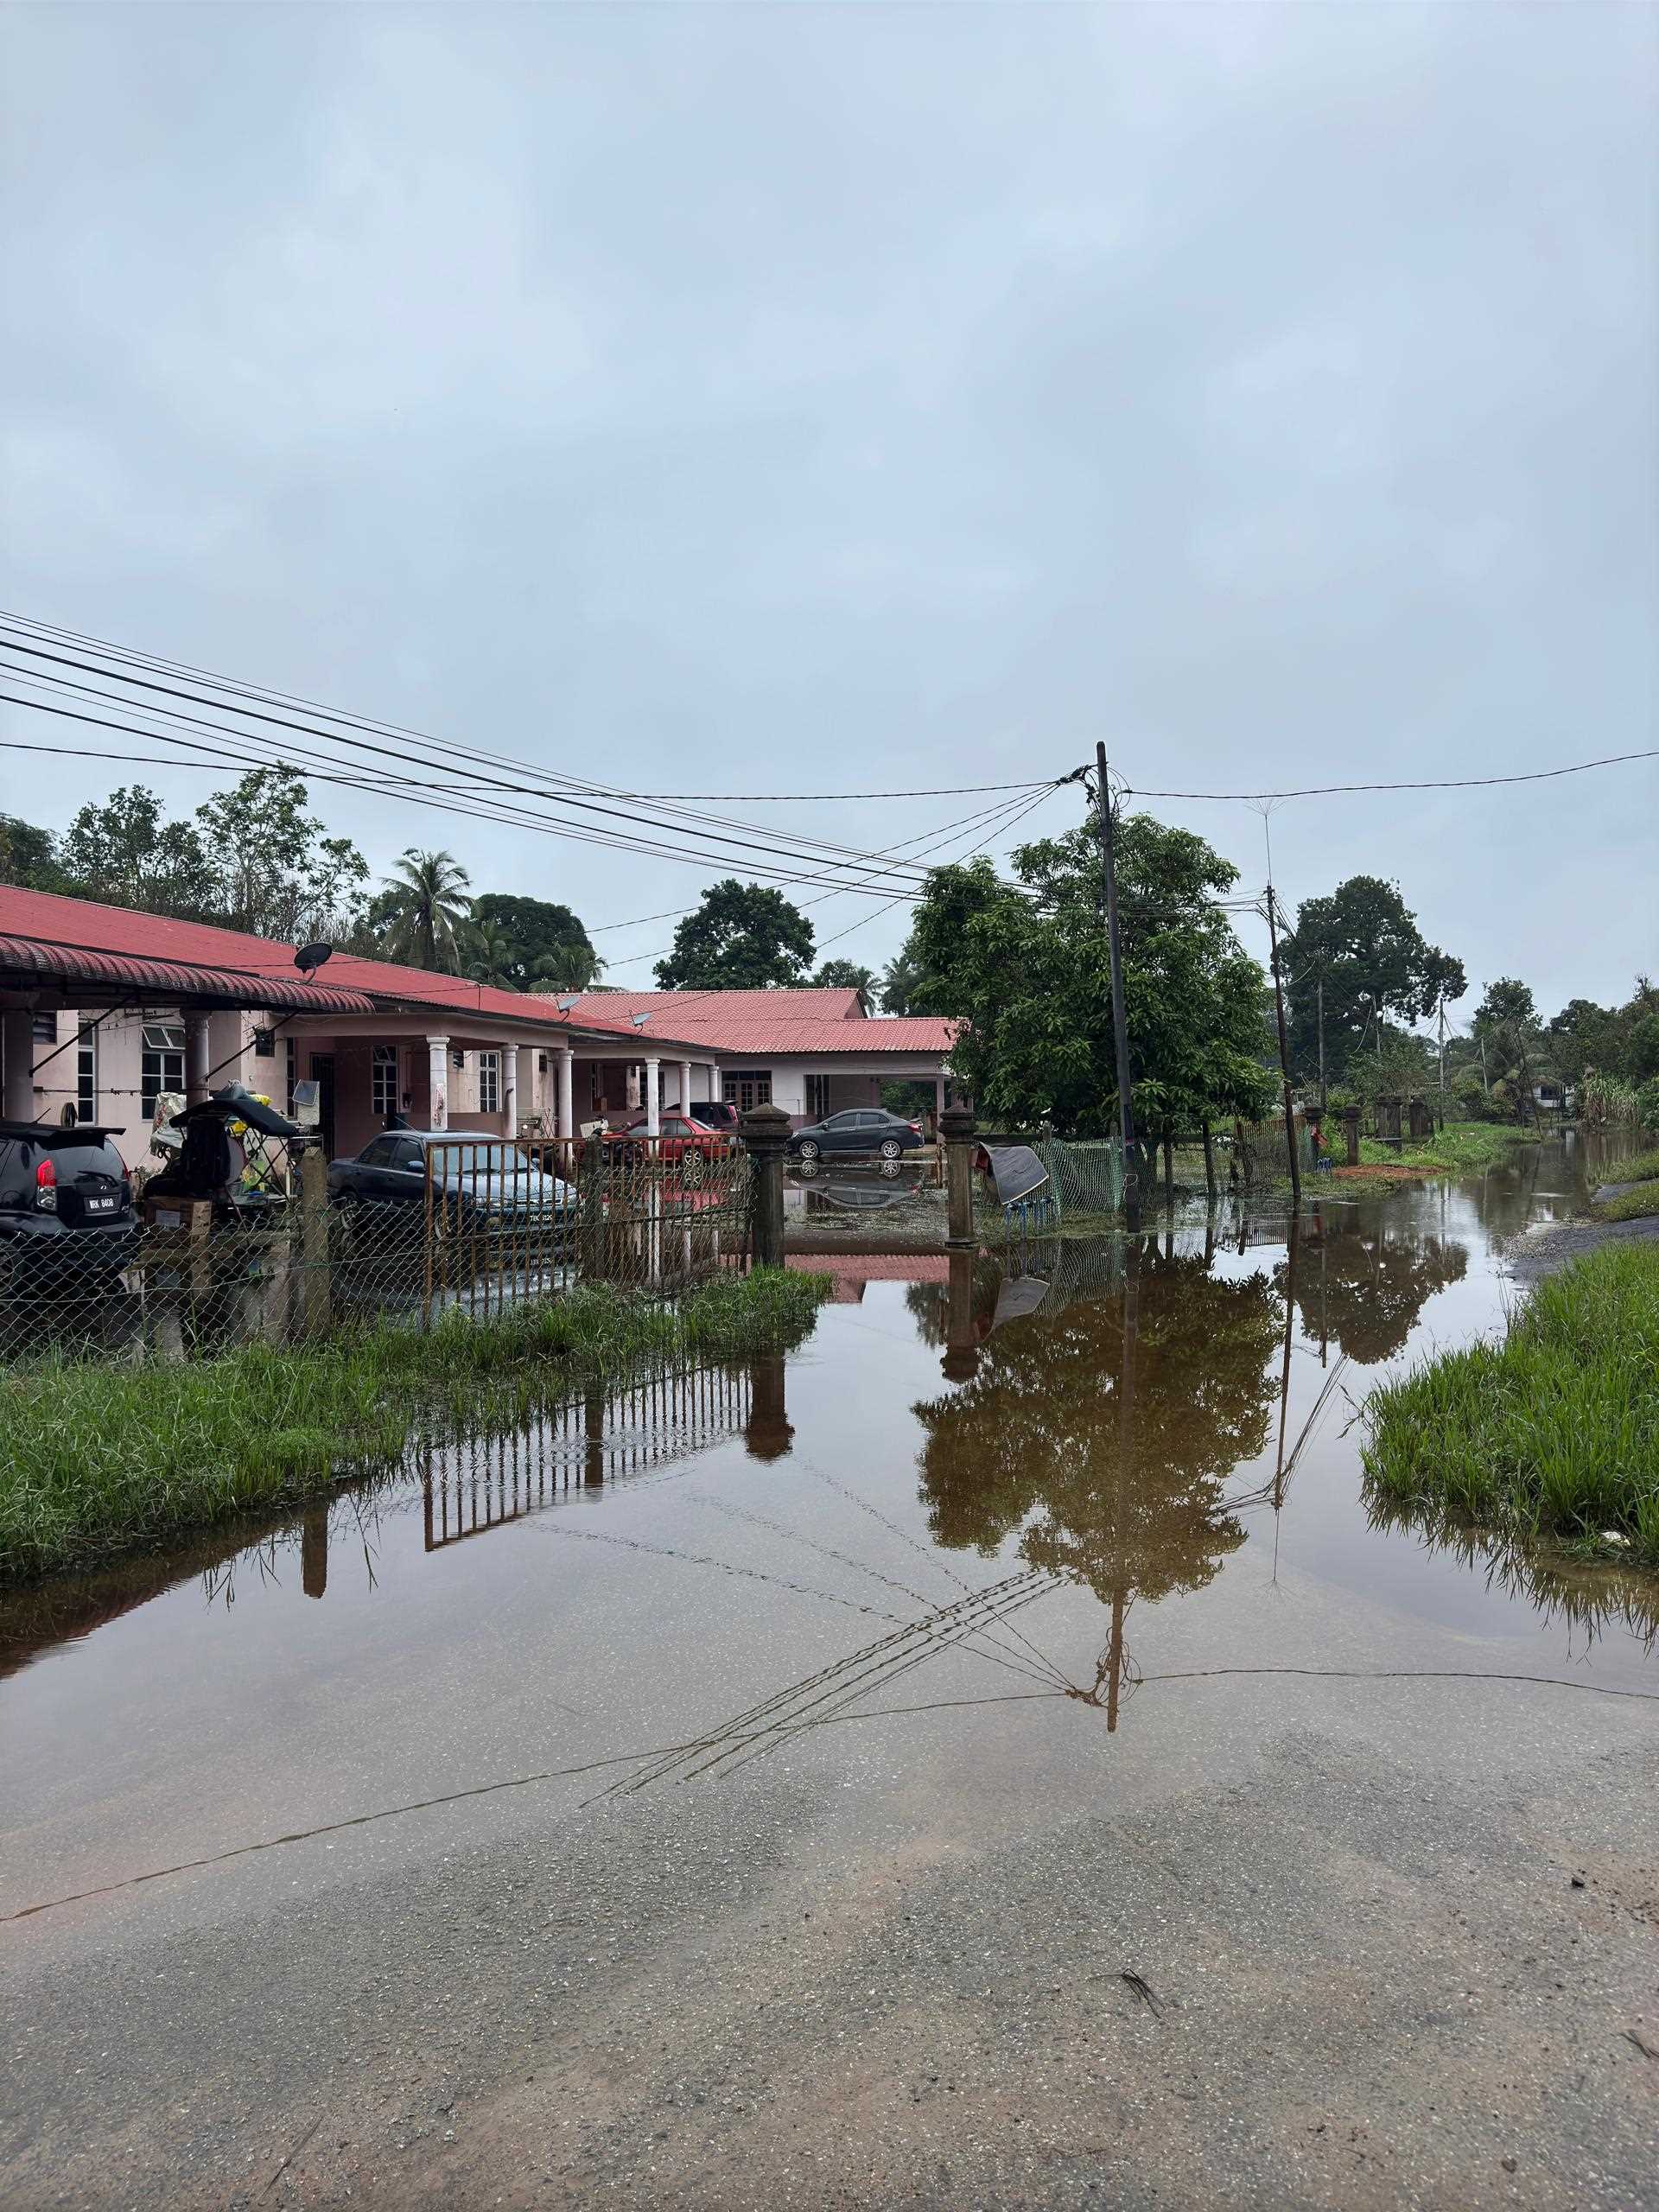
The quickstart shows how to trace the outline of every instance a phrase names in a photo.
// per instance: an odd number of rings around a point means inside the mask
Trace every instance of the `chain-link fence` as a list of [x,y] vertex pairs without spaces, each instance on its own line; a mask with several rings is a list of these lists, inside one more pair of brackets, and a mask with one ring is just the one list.
[[585,1283],[607,1282],[648,1296],[668,1296],[747,1261],[750,1166],[741,1146],[710,1132],[706,1141],[625,1135],[570,1141],[391,1132],[357,1160],[327,1167],[318,1154],[302,1157],[298,1174],[261,1188],[255,1205],[242,1189],[135,1197],[124,1184],[96,1192],[107,1211],[86,1216],[68,1185],[54,1189],[50,1221],[0,1219],[0,1362],[54,1357],[191,1357],[257,1340],[279,1344],[391,1319],[424,1327],[451,1307],[486,1315]]

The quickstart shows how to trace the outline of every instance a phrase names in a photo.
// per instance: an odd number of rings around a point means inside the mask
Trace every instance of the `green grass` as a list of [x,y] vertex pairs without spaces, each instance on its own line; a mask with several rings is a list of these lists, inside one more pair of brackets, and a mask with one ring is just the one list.
[[[1427,1167],[1450,1173],[1464,1173],[1504,1162],[1516,1142],[1539,1142],[1539,1133],[1507,1125],[1477,1122],[1451,1122],[1425,1142],[1414,1144],[1408,1139],[1400,1149],[1362,1135],[1360,1148],[1361,1164]],[[1345,1147],[1340,1122],[1326,1130],[1337,1164],[1345,1160]]]
[[392,1325],[305,1346],[247,1345],[194,1363],[113,1367],[56,1360],[0,1372],[0,1584],[89,1566],[129,1548],[157,1544],[186,1531],[317,1495],[346,1476],[391,1469],[416,1440],[461,1422],[482,1430],[512,1424],[588,1380],[690,1357],[736,1357],[801,1339],[829,1288],[829,1278],[791,1271],[760,1270],[715,1281],[670,1308],[599,1287],[478,1321],[452,1312],[429,1332]]
[[1659,1178],[1636,1183],[1614,1197],[1593,1205],[1592,1211],[1595,1220],[1605,1223],[1617,1223],[1659,1215]]
[[1596,1252],[1538,1288],[1501,1344],[1483,1343],[1446,1355],[1374,1393],[1364,1408],[1363,1459],[1373,1509],[1410,1515],[1440,1535],[1474,1528],[1508,1541],[1551,1539],[1587,1556],[1598,1552],[1659,1569],[1659,1247],[1621,1244]]
[[1605,1163],[1605,1180],[1622,1184],[1659,1180],[1659,1147],[1623,1160],[1611,1160]]

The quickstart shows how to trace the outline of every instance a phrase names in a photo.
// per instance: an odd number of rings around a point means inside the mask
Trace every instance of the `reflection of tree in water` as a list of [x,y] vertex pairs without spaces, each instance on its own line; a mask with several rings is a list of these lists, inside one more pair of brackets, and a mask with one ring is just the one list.
[[[1318,1342],[1329,1337],[1344,1354],[1361,1364],[1380,1364],[1402,1350],[1429,1295],[1465,1277],[1468,1255],[1465,1246],[1434,1236],[1363,1231],[1330,1236],[1319,1243],[1302,1242],[1297,1261],[1295,1299],[1303,1332]],[[1274,1270],[1274,1287],[1283,1297],[1287,1268],[1282,1262]]]
[[1267,1443],[1276,1382],[1269,1367],[1282,1313],[1264,1275],[1230,1282],[1211,1275],[1200,1256],[1160,1257],[1148,1248],[1141,1267],[1133,1420],[1126,1465],[1120,1466],[1120,1419],[1125,1332],[1120,1300],[1085,1300],[998,1329],[981,1347],[976,1376],[955,1394],[916,1408],[926,1433],[923,1494],[936,1541],[989,1554],[1025,1523],[1020,1551],[1030,1562],[1084,1580],[1106,1600],[1135,1590],[1151,1597],[1205,1586],[1245,1532],[1223,1508],[1223,1482],[1237,1463],[1258,1456]]

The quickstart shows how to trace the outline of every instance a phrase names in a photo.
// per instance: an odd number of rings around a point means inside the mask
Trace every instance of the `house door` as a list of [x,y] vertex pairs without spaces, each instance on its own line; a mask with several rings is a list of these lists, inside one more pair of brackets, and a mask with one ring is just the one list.
[[325,1160],[333,1159],[335,1148],[334,1104],[335,1058],[331,1054],[312,1054],[310,1060],[310,1077],[318,1084],[319,1126]]

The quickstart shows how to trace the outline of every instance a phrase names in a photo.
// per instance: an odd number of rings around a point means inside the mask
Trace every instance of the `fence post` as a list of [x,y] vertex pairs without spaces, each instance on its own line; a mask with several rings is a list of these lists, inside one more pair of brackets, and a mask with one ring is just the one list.
[[585,1279],[597,1279],[604,1274],[606,1232],[605,1209],[606,1152],[603,1133],[605,1124],[602,1118],[582,1150],[579,1199],[582,1224],[582,1274]]
[[1201,1125],[1205,1170],[1207,1203],[1212,1207],[1217,1199],[1217,1193],[1212,1127],[1209,1120],[1205,1119]]
[[1360,1163],[1360,1129],[1361,1110],[1357,1105],[1351,1105],[1342,1109],[1341,1117],[1344,1125],[1346,1145],[1346,1165],[1357,1167]]
[[1401,1123],[1401,1097],[1397,1095],[1378,1095],[1375,1103],[1377,1132],[1379,1141],[1393,1145],[1398,1150],[1402,1141]]
[[1427,1103],[1421,1096],[1413,1096],[1408,1102],[1409,1129],[1410,1136],[1414,1142],[1421,1142],[1429,1140],[1433,1135],[1433,1123]]
[[322,1333],[328,1328],[331,1314],[331,1297],[327,1202],[327,1163],[321,1141],[306,1147],[301,1157],[301,1198],[305,1316],[308,1332]]
[[751,1165],[750,1255],[753,1266],[778,1268],[784,1264],[784,1154],[791,1132],[789,1115],[768,1102],[754,1107],[741,1117],[739,1131]]
[[972,1166],[975,1145],[976,1120],[972,1110],[959,1103],[946,1108],[939,1123],[945,1147],[947,1198],[947,1246],[951,1249],[971,1248],[976,1244],[973,1220]]

